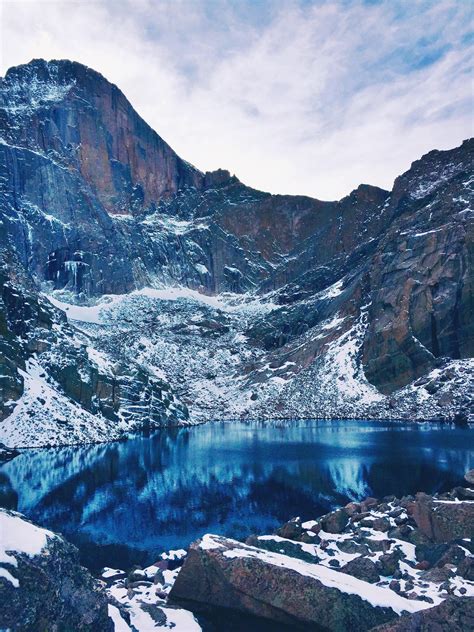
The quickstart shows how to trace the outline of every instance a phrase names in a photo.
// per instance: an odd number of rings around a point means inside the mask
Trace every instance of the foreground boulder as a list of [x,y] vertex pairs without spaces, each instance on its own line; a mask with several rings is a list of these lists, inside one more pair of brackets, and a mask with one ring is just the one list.
[[94,579],[87,570],[80,566],[77,549],[52,532],[38,527],[23,518],[20,514],[0,509],[0,629],[27,632],[113,632],[114,625],[108,614],[107,596],[102,585]]
[[409,615],[402,616],[399,620],[385,624],[376,628],[371,632],[466,632],[474,629],[474,598],[461,598],[451,597],[438,606]]
[[230,617],[256,616],[272,621],[276,629],[281,624],[303,629],[330,632],[368,630],[382,626],[380,630],[422,632],[434,630],[456,632],[474,629],[472,618],[472,600],[474,596],[474,580],[473,501],[465,501],[466,489],[457,487],[451,491],[430,496],[421,493],[399,499],[393,496],[353,503],[314,520],[294,518],[271,534],[249,537],[246,544],[209,534],[193,545],[170,593],[170,598],[211,618],[223,613]]
[[308,630],[363,631],[396,618],[404,612],[412,612],[430,607],[428,603],[411,601],[384,587],[376,586],[349,575],[327,567],[264,549],[246,545],[234,540],[206,534],[203,539],[192,544],[185,562],[170,593],[170,598],[197,611],[210,611],[214,608],[228,608]]
[[474,501],[470,500],[449,499],[436,499],[424,493],[417,493],[415,502],[409,509],[420,531],[434,542],[446,542],[458,538],[474,538]]

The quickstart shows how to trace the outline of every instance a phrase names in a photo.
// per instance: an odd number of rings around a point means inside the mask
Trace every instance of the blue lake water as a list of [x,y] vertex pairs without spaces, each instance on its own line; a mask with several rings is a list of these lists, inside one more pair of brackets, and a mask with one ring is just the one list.
[[134,563],[151,564],[162,550],[186,546],[206,531],[242,539],[252,533],[268,532],[297,514],[306,519],[319,516],[336,506],[371,495],[378,497],[390,494],[401,496],[421,490],[431,492],[446,490],[461,483],[465,471],[473,467],[473,435],[471,431],[436,425],[361,421],[304,421],[283,425],[271,423],[212,423],[196,427],[167,429],[146,437],[141,436],[118,443],[26,451],[0,468],[0,504],[16,509],[41,524],[62,533],[80,548],[83,562],[94,569],[104,565],[126,567]]

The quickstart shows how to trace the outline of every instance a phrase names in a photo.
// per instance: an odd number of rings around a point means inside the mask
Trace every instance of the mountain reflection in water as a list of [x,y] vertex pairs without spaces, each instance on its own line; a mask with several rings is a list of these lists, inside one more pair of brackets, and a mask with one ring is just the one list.
[[39,523],[60,532],[79,546],[84,563],[94,568],[106,565],[123,567],[135,563],[151,563],[161,551],[186,545],[207,531],[244,539],[249,533],[268,532],[297,514],[305,519],[317,517],[335,506],[367,496],[404,495],[420,490],[432,492],[449,488],[461,482],[464,473],[470,466],[471,431],[434,425],[400,424],[363,421],[307,421],[282,425],[278,423],[212,423],[197,427],[166,429],[147,437],[137,437],[124,442],[89,446],[25,451],[0,469],[0,504],[17,509]]

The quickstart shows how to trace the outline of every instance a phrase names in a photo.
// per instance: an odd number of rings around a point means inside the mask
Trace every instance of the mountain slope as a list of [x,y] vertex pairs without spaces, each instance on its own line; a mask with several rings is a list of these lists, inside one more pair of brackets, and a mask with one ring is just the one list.
[[[94,71],[74,62],[37,60],[10,70],[0,84],[0,228],[4,288],[0,314],[2,355],[0,441],[22,445],[99,439],[146,425],[183,422],[189,407],[191,421],[225,417],[318,417],[322,416],[439,418],[472,416],[473,347],[472,196],[472,139],[454,150],[429,152],[397,179],[391,192],[364,184],[340,201],[324,202],[306,197],[273,195],[251,189],[224,170],[204,174],[180,158],[137,114],[120,90]],[[66,396],[85,418],[75,431],[61,426],[60,412],[23,395],[33,365],[61,396]]]

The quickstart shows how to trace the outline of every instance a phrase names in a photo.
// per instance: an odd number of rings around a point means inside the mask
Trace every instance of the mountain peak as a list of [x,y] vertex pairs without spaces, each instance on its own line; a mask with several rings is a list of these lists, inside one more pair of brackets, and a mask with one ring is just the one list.
[[111,84],[102,74],[82,63],[66,59],[55,60],[57,59],[48,60],[41,58],[34,58],[29,62],[12,67],[8,69],[3,80],[8,83],[13,81],[22,80],[30,81],[34,79],[45,82],[52,81],[61,83],[76,79],[77,80],[87,75]]
[[[472,140],[453,150],[429,152],[398,179],[392,193],[364,183],[341,201],[321,202],[305,196],[273,195],[246,187],[224,169],[202,173],[180,158],[137,113],[121,91],[96,72],[76,62],[36,60],[10,70],[0,84],[0,179],[2,186],[0,237],[6,263],[3,299],[0,303],[0,324],[7,333],[6,357],[0,382],[0,418],[11,413],[11,405],[44,371],[59,388],[48,414],[58,414],[58,432],[65,437],[64,409],[73,423],[92,428],[91,415],[111,415],[108,437],[117,435],[117,417],[134,425],[138,415],[147,415],[149,425],[185,417],[154,379],[169,374],[194,414],[203,418],[264,413],[276,417],[315,416],[429,418],[442,407],[446,417],[468,408],[463,392],[456,392],[458,378],[467,367],[459,359],[473,356],[471,239],[468,221],[471,210]],[[86,335],[105,324],[90,357],[83,345],[68,343],[71,330],[56,334],[66,317],[45,306],[39,292],[58,292],[53,299],[85,303],[98,299],[104,310]],[[19,422],[29,443],[32,427],[41,427],[44,401],[35,390]],[[98,380],[93,357],[109,372],[108,363],[118,368],[109,374],[115,386]],[[118,302],[102,302],[100,296],[129,293]],[[69,318],[87,313],[67,308]]]
[[77,170],[96,194],[108,213],[123,213],[139,202],[142,207],[147,207],[171,196],[184,186],[202,187],[204,178],[201,172],[179,157],[172,149],[137,113],[120,89],[96,71],[80,63],[67,60],[54,60],[34,59],[29,63],[9,69],[1,81],[0,106],[7,118],[2,125],[6,140],[44,155],[54,154],[57,161],[67,168]]

